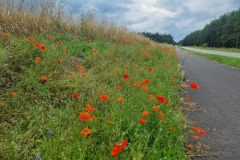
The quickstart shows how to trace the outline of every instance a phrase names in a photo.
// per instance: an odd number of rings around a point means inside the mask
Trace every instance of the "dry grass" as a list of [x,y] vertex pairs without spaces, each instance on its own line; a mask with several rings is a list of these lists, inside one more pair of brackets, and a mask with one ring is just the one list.
[[65,12],[64,7],[61,3],[57,4],[54,0],[40,0],[36,2],[35,0],[0,0],[0,33],[7,33],[27,36],[35,34],[39,34],[56,33],[63,32],[71,34],[76,34],[84,36],[89,36],[84,38],[99,39],[103,39],[109,41],[115,41],[127,44],[132,44],[130,43],[136,42],[144,44],[148,44],[152,43],[149,39],[142,36],[138,34],[131,32],[127,27],[118,25],[112,20],[101,20],[97,18],[90,12],[83,14],[76,15],[74,14],[69,14]]

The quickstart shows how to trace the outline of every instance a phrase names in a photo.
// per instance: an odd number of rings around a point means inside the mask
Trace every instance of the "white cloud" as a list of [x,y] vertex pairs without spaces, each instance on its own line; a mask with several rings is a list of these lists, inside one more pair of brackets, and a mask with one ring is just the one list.
[[94,9],[96,16],[99,16],[103,18],[111,18],[117,22],[125,24],[135,30],[139,32],[144,31],[164,33],[170,34],[174,37],[176,42],[183,39],[186,35],[195,30],[201,29],[208,23],[213,19],[227,12],[229,12],[240,7],[240,0],[120,0],[122,1],[116,0],[77,0],[61,0],[66,4],[73,10],[78,12],[82,10],[86,11],[90,9]]
[[175,23],[175,26],[179,29],[187,28],[188,27],[192,27],[194,22],[195,20],[196,22],[196,18],[191,18],[187,19],[183,21],[179,21]]

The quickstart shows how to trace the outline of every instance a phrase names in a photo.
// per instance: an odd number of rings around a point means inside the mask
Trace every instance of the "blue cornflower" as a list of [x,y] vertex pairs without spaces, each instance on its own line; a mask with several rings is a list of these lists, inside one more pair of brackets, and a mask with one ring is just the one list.
[[35,160],[41,160],[41,159],[38,155]]
[[53,133],[53,131],[52,130],[48,130],[47,133],[48,134],[52,135]]

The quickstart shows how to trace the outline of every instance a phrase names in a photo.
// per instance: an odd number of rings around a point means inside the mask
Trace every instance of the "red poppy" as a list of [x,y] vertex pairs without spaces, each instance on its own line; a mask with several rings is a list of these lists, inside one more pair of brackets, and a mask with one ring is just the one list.
[[191,88],[195,89],[193,90],[198,90],[199,88],[198,84],[194,82],[191,82],[190,84]]
[[139,120],[140,125],[141,124],[145,124],[146,122],[146,120],[141,118]]
[[164,103],[165,101],[165,97],[163,96],[158,96],[156,97],[159,102]]
[[86,108],[85,109],[89,111],[95,111],[97,109],[93,107],[89,104],[86,104]]
[[89,38],[87,42],[90,43],[93,41],[90,39]]
[[199,133],[200,131],[198,128],[194,127],[192,128],[195,133]]
[[41,61],[41,58],[40,57],[36,57],[34,61],[35,62],[37,63]]
[[40,79],[42,81],[46,81],[48,79],[44,76],[41,76]]
[[30,41],[34,41],[34,37],[30,36],[26,38],[26,39]]
[[190,102],[190,98],[188,97],[187,97],[184,99],[188,102]]
[[67,53],[63,53],[63,56],[68,56],[68,54]]
[[12,92],[11,95],[12,97],[16,97],[18,94],[16,92]]
[[146,111],[143,111],[143,116],[147,117],[148,116],[150,115],[150,112]]
[[173,82],[174,82],[175,79],[174,78],[170,78],[170,81]]
[[150,72],[151,71],[154,69],[151,67],[148,68]]
[[86,78],[87,76],[87,74],[85,73],[81,75],[83,76],[81,77]]
[[150,83],[150,80],[149,79],[146,79],[141,83],[144,84]]
[[199,133],[202,137],[203,136],[206,134],[206,130],[200,130]]
[[148,89],[148,87],[146,86],[142,86],[141,90],[143,91],[147,91]]
[[37,42],[33,44],[35,45],[34,46],[40,49],[41,49],[41,43]]
[[160,109],[160,106],[154,106],[152,107],[154,111],[156,111]]
[[124,98],[120,97],[118,98],[118,102],[123,102],[124,100]]
[[53,38],[49,35],[47,35],[47,38],[50,40]]
[[111,124],[112,126],[113,123],[111,119],[108,119],[108,124]]
[[169,127],[169,131],[173,131],[175,129],[173,127]]
[[79,120],[80,119],[83,121],[89,121],[91,119],[91,115],[87,112],[80,112],[79,116]]
[[61,60],[59,58],[58,60],[58,64],[61,64]]
[[124,74],[124,78],[129,78],[130,77],[129,74]]
[[189,144],[186,146],[189,150],[193,149],[193,145]]
[[86,69],[82,66],[78,66],[76,67],[80,69],[78,70],[84,71]]
[[100,98],[102,101],[106,101],[110,99],[109,98],[107,94],[102,94],[100,97]]
[[194,139],[197,140],[201,139],[200,138],[200,137],[195,135],[191,137]]
[[137,86],[141,86],[141,83],[139,82],[134,82],[133,85],[139,87]]
[[121,86],[116,86],[116,89],[121,90]]
[[8,37],[10,35],[7,33],[3,33],[3,37]]
[[161,112],[160,112],[158,116],[159,119],[162,119],[165,115],[165,113]]
[[58,41],[57,44],[59,46],[63,43],[60,41]]
[[46,50],[46,46],[42,44],[41,43],[41,48],[40,49],[44,51]]
[[87,128],[83,128],[85,129],[81,132],[79,133],[83,136],[90,134],[91,134],[92,131],[89,129]]
[[166,104],[166,106],[169,102],[166,98],[164,102]]
[[75,93],[74,94],[73,92],[72,97],[76,99],[77,97],[78,99],[79,94]]
[[128,144],[128,141],[127,140],[123,140],[121,144],[115,144],[114,147],[111,152],[111,154],[114,158],[116,156],[123,151]]

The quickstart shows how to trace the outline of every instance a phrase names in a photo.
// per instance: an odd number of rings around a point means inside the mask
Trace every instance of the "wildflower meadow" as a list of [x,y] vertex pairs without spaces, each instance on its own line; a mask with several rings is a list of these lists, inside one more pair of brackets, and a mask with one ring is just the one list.
[[[174,46],[156,43],[138,34],[123,29],[110,23],[104,25],[97,21],[93,22],[87,17],[84,22],[80,24],[78,30],[72,30],[59,21],[63,27],[59,29],[54,28],[38,31],[33,24],[26,32],[21,27],[15,28],[3,28],[0,32],[0,92],[1,122],[0,159],[40,159],[44,160],[59,159],[93,160],[122,159],[151,159],[155,160],[164,159],[189,159],[188,151],[195,147],[187,142],[189,137],[196,141],[206,134],[205,130],[196,127],[192,128],[186,125],[186,119],[182,111],[182,101],[190,101],[189,97],[180,98],[180,93],[186,86],[195,90],[201,89],[196,82],[186,82],[183,87],[181,70],[178,64],[178,58]],[[1,24],[8,26],[10,22],[3,21],[12,18],[2,14]],[[29,17],[22,17],[30,24]],[[17,16],[21,13],[15,13],[11,16]],[[56,26],[55,22],[48,26]]]

